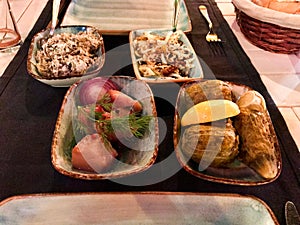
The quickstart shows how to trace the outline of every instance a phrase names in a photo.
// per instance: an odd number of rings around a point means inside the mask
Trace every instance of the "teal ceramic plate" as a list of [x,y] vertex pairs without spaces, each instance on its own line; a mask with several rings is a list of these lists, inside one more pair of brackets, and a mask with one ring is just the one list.
[[[70,4],[62,23],[64,25],[89,25],[97,27],[103,34],[110,34],[123,35],[128,34],[131,30],[142,29],[149,29],[158,28],[171,29],[174,12],[174,0],[163,0],[165,1],[155,0],[150,1],[144,0],[119,0],[115,1],[105,0],[98,1],[94,0],[73,0]],[[178,19],[178,29],[188,32],[192,30],[191,22],[185,2],[181,1],[180,11]]]
[[125,225],[146,224],[207,224],[216,224],[229,225],[236,224],[251,225],[255,224],[274,225],[279,225],[279,224],[274,214],[268,206],[261,200],[255,197],[238,195],[238,194],[187,193],[151,192],[139,192],[131,193],[125,192],[123,193],[104,193],[48,194],[17,196],[9,198],[0,203],[0,220],[1,224],[14,224],[23,225],[32,224],[56,225],[109,224],[121,224]]

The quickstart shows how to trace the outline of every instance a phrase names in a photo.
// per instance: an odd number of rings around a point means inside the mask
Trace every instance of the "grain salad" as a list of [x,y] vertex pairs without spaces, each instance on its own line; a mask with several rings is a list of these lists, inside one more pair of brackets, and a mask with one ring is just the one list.
[[70,76],[79,76],[85,73],[92,65],[96,64],[100,59],[101,55],[98,54],[103,44],[103,40],[101,36],[95,29],[91,29],[93,30],[81,31],[77,34],[71,33],[66,33],[54,34],[52,37],[48,38],[46,42],[42,44],[41,49],[38,50],[35,56],[36,61],[35,65],[37,68],[40,75],[46,78],[62,78]]

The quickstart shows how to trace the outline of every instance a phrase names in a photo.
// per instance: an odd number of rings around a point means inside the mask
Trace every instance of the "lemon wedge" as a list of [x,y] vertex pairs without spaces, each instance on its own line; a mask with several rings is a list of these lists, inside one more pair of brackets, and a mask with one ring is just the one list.
[[240,112],[238,105],[230,100],[219,99],[217,100],[210,100],[199,103],[193,106],[189,109],[187,110],[183,116],[181,121],[181,125],[184,126],[201,123],[205,123],[214,121],[231,117],[238,115]]

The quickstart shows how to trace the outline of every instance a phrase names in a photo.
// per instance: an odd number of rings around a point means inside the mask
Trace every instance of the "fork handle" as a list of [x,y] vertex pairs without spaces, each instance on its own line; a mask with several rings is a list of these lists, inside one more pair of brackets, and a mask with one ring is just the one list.
[[205,5],[201,5],[200,4],[199,9],[201,13],[205,18],[207,21],[209,25],[209,28],[212,29],[213,25],[208,13],[207,7]]
[[[53,0],[52,7],[52,13],[51,28],[50,32],[54,32],[54,30],[57,24],[58,17],[60,5],[61,0]],[[54,33],[50,34],[50,35],[54,35],[52,34]]]

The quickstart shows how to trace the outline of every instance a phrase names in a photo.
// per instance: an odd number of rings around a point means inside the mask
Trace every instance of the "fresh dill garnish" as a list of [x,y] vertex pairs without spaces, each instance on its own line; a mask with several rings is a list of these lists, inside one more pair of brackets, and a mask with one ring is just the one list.
[[73,120],[71,128],[73,132],[73,135],[71,139],[67,144],[66,149],[66,151],[64,151],[64,156],[65,156],[67,160],[71,161],[72,157],[72,150],[77,143],[77,141],[82,139],[84,136],[88,134],[87,128],[80,123],[81,122],[77,120]]
[[64,157],[68,160],[66,161],[71,161],[72,159],[72,150],[77,143],[75,137],[73,137],[70,142],[69,142],[65,151],[64,152]]
[[129,138],[134,136],[141,139],[149,128],[149,124],[153,116],[143,115],[139,112],[132,112],[128,109],[129,110],[125,109],[126,115],[118,115],[118,112],[113,111],[112,108],[113,104],[110,95],[106,93],[96,104],[92,104],[83,106],[77,106],[78,113],[77,117],[73,122],[73,126],[74,138],[70,142],[70,151],[65,153],[67,158],[71,158],[71,152],[73,148],[77,143],[76,140],[81,140],[85,136],[96,132],[101,136],[104,143],[110,145],[109,137],[117,133],[122,134],[122,138]]
[[105,111],[110,112],[112,110],[112,106],[113,104],[111,98],[111,97],[107,92],[106,95],[105,93],[101,99],[97,101],[97,105],[100,105]]
[[142,138],[149,127],[150,119],[151,121],[152,116],[144,115],[141,116],[135,113],[133,113],[128,115],[120,117],[116,117],[109,120],[97,120],[98,127],[102,130],[104,134],[108,135],[114,133],[117,128],[119,133],[124,133],[129,132],[134,136],[138,138]]

